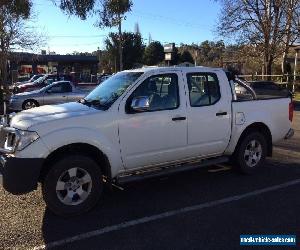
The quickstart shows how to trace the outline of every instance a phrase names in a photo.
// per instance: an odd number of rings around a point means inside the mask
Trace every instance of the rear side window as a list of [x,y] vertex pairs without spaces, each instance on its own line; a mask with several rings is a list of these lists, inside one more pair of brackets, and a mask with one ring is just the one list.
[[189,90],[189,94],[190,104],[193,107],[198,107],[212,105],[218,102],[221,96],[220,93],[220,89],[218,79],[215,73],[190,73],[188,74],[187,75],[187,81]]
[[70,83],[66,82],[62,84],[62,91],[65,92],[72,92],[72,87]]

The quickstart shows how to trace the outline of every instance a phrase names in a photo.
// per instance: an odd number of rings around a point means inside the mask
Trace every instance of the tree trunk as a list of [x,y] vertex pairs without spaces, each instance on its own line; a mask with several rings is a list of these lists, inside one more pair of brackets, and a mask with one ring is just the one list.
[[0,76],[1,74],[0,81],[0,86],[5,86],[7,83],[7,56],[5,52],[1,52],[0,61],[0,73],[1,71]]
[[124,70],[123,69],[123,56],[122,41],[122,31],[121,22],[122,21],[121,18],[120,14],[118,18],[119,20],[118,26],[119,38],[119,44],[118,48],[119,52],[119,57],[120,63],[119,61],[120,67],[120,71]]
[[271,80],[271,76],[269,75],[272,75],[272,65],[274,60],[272,55],[271,54],[270,52],[269,54],[269,46],[267,45],[265,46],[264,59],[264,65],[265,69],[264,72],[266,76],[267,74],[267,80]]
[[272,68],[273,60],[271,56],[267,62],[266,67],[266,75],[268,75],[267,78],[268,82],[269,81],[273,80],[271,78],[272,72]]

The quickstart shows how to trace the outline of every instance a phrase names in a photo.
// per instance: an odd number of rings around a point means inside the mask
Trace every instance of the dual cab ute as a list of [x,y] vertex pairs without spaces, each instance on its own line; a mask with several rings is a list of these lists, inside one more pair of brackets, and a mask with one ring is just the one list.
[[253,91],[253,97],[238,99],[234,91],[234,85],[228,78],[222,69],[200,67],[182,68],[178,67],[168,68],[145,68],[121,72],[111,77],[78,102],[44,106],[21,112],[7,119],[3,118],[1,129],[1,166],[0,171],[3,176],[3,185],[6,190],[14,194],[22,194],[36,189],[39,181],[42,185],[42,192],[47,205],[54,213],[65,216],[77,215],[93,208],[100,198],[105,183],[113,185],[155,176],[193,169],[211,164],[222,163],[230,160],[241,172],[251,173],[261,166],[266,156],[271,156],[273,143],[292,136],[294,132],[291,128],[293,109],[290,98],[279,98],[260,100]]

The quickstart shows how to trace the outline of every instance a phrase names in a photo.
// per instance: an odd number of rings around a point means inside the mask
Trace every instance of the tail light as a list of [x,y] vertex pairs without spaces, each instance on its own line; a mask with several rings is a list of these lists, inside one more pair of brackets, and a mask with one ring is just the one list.
[[294,106],[293,102],[290,102],[289,105],[289,119],[292,123],[294,110]]

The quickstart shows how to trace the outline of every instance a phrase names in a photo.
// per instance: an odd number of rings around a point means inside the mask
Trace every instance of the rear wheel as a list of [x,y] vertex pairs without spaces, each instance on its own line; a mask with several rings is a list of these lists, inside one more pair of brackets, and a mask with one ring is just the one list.
[[239,143],[238,147],[236,150],[234,157],[235,164],[238,170],[243,173],[250,174],[256,171],[263,163],[266,157],[267,151],[267,143],[264,135],[258,132],[251,132],[242,139],[241,143]]
[[101,195],[103,188],[103,182],[100,167],[90,157],[84,156],[73,155],[71,156],[67,156],[60,160],[52,166],[47,174],[43,183],[43,196],[46,203],[50,210],[57,215],[66,216],[72,216],[81,214],[87,212],[95,206]]
[[24,101],[24,102],[22,106],[23,110],[27,110],[32,108],[40,106],[39,105],[39,103],[37,101],[33,100],[28,100]]

